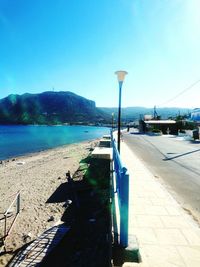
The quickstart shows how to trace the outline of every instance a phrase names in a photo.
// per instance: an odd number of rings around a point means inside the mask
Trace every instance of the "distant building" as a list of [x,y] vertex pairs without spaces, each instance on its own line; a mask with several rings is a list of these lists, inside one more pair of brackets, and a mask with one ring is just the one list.
[[140,128],[139,126],[140,131],[145,133],[146,132],[150,132],[154,129],[160,130],[163,134],[178,134],[178,129],[176,121],[172,120],[141,120],[140,123]]
[[196,122],[200,123],[200,108],[198,108],[194,109],[191,113],[191,120],[192,120]]
[[145,116],[144,114],[144,119],[145,121],[152,120],[153,119],[153,115],[146,114]]

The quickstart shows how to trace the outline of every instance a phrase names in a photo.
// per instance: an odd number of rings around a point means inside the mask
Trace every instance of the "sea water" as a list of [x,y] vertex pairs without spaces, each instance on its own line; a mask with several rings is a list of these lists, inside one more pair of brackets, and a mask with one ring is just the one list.
[[109,134],[109,128],[104,127],[86,126],[6,126],[0,125],[0,160],[8,159],[9,158],[23,155],[48,149],[53,148],[64,145],[69,144],[77,143],[82,141],[91,140],[102,137],[105,134]]

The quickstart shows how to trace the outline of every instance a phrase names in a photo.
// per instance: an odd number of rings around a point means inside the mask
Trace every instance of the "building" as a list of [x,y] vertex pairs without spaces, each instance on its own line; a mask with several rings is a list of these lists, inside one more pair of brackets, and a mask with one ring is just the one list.
[[151,132],[155,130],[161,131],[164,134],[178,134],[178,127],[176,121],[172,120],[140,120],[140,128],[139,126],[140,132]]
[[191,113],[191,120],[196,121],[194,122],[200,123],[200,108],[198,108],[194,109]]

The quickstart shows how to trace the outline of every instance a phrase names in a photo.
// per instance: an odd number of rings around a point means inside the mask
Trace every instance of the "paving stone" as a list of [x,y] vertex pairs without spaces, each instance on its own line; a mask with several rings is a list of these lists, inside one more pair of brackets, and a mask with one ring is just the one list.
[[185,218],[182,216],[162,216],[160,217],[162,221],[166,228],[188,228],[192,227],[191,223],[185,216]]
[[160,216],[154,216],[148,215],[150,216],[142,215],[137,215],[136,218],[136,220],[138,227],[150,227],[154,228],[155,227],[159,227],[157,228],[163,227],[163,224],[160,218],[158,217]]
[[152,206],[150,205],[152,205],[151,198],[147,197],[141,197],[138,199],[137,197],[133,203],[134,207],[138,207],[142,205]]
[[181,247],[177,247],[177,248],[185,263],[187,267],[199,267],[200,265],[200,247],[189,247],[179,246]]
[[136,215],[141,214],[139,215],[146,214],[147,214],[146,207],[145,205],[141,205],[141,206],[138,205],[133,207],[134,213]]
[[165,207],[169,215],[182,215],[182,213],[181,209],[176,206],[175,207],[166,205]]
[[168,229],[162,228],[164,229],[154,229],[156,237],[158,241],[157,245],[158,244],[163,245],[188,245],[188,243],[186,239],[182,233],[179,229]]
[[198,230],[194,228],[190,229],[181,229],[182,232],[185,237],[189,243],[190,245],[195,246],[200,246],[200,232],[198,228]]
[[157,206],[153,205],[149,207],[148,206],[148,210],[147,208],[146,211],[147,213],[145,214],[152,215],[160,215],[158,216],[163,215],[168,215],[168,213],[165,207],[161,206]]
[[179,207],[179,206],[175,200],[167,196],[166,198],[158,198],[160,197],[152,198],[150,199],[153,205],[164,205],[166,206],[167,204],[167,207],[171,206],[175,207]]
[[149,266],[154,267],[162,266],[165,267],[177,266],[184,267],[186,266],[183,259],[178,252],[178,251],[175,246],[169,246],[147,245],[149,246],[144,246],[143,248],[145,252],[146,257],[148,258]]
[[139,245],[142,244],[158,244],[158,240],[154,232],[151,228],[133,228],[133,231],[136,236],[138,239]]

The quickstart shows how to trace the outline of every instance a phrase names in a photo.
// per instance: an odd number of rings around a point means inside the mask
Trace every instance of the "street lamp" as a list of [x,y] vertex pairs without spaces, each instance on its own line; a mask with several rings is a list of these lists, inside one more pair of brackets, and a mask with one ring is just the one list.
[[114,128],[114,113],[110,114],[112,115],[112,132]]
[[118,81],[119,85],[119,100],[118,115],[118,150],[120,154],[120,133],[121,117],[121,95],[122,85],[125,78],[125,75],[129,74],[125,71],[116,71],[115,73],[117,76]]

